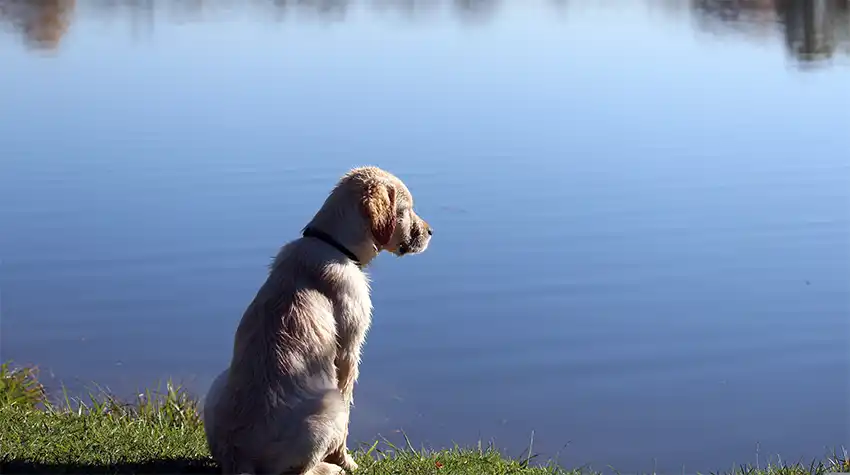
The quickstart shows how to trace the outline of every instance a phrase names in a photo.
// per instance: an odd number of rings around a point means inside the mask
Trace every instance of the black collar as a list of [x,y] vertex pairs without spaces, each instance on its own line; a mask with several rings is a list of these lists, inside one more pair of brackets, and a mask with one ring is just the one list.
[[355,263],[358,267],[362,267],[361,263],[356,255],[328,234],[315,228],[308,227],[303,230],[302,235],[305,237],[310,237],[318,239],[335,248],[338,250]]

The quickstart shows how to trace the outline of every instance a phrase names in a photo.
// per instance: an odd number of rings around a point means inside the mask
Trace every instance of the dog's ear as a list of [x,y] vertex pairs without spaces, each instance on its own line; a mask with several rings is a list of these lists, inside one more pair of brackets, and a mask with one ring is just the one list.
[[374,181],[366,185],[363,197],[363,205],[365,213],[370,223],[372,235],[381,247],[386,246],[389,242],[394,232],[396,225],[396,191],[394,187],[381,181]]

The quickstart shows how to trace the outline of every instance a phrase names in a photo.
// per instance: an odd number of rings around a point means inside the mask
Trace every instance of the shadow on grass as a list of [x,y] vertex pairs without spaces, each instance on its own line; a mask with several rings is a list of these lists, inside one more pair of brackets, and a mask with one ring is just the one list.
[[192,459],[168,459],[166,460],[156,460],[140,463],[121,463],[108,465],[71,463],[67,464],[55,463],[43,463],[13,460],[6,460],[0,461],[0,474],[58,474],[62,473],[71,474],[219,474],[220,468],[211,461]]

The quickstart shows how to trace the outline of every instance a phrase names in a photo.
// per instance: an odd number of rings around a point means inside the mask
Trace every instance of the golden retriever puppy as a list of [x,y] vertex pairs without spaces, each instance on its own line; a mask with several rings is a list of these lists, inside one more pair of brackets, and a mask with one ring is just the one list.
[[412,194],[400,179],[378,167],[355,168],[342,177],[303,232],[303,236],[285,245],[275,257],[266,280],[243,315],[236,332],[230,366],[215,379],[207,395],[203,411],[207,441],[212,455],[226,473],[310,474],[337,474],[357,467],[347,449],[349,413],[363,344],[370,325],[372,310],[368,277],[362,269],[383,250],[399,256],[424,252],[431,240],[432,228],[414,212]]

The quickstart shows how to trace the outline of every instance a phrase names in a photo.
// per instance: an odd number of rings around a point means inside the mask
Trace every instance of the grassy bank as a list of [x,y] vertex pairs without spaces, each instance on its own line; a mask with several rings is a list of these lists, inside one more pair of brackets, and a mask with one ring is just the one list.
[[[217,473],[217,467],[209,457],[196,401],[180,390],[169,385],[162,394],[149,393],[130,403],[121,402],[105,394],[94,396],[88,401],[49,401],[33,370],[12,370],[5,364],[0,370],[0,473]],[[565,470],[548,463],[543,465],[505,458],[492,448],[455,449],[440,451],[423,451],[377,443],[358,452],[356,459],[361,466],[357,474],[390,475],[458,474],[465,475],[510,474],[527,475],[591,473],[589,469]],[[743,467],[724,473],[773,474],[822,474],[839,471],[850,472],[850,461],[838,457],[807,465],[787,465],[762,468]]]

